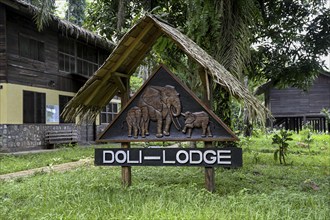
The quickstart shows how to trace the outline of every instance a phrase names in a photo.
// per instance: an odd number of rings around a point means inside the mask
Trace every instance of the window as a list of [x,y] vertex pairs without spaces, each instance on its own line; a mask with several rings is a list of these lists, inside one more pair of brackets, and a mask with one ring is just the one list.
[[92,75],[103,63],[106,59],[108,57],[109,53],[105,50],[84,44],[80,43],[73,39],[63,37],[59,37],[59,44],[58,42],[59,47],[58,56],[59,70],[68,73],[75,73],[83,75],[88,77]]
[[102,109],[101,116],[101,123],[110,123],[115,117],[118,114],[119,110],[119,103],[112,103],[112,102],[110,103]]
[[42,42],[31,38],[20,34],[19,37],[19,50],[20,56],[44,62],[45,61],[44,54],[44,43]]
[[98,63],[98,50],[95,48],[83,44],[77,43],[77,73],[79,73],[83,75],[90,76],[97,70],[99,66]]
[[74,119],[73,121],[65,122],[63,117],[61,115],[66,105],[72,98],[71,96],[64,96],[60,95],[59,98],[59,107],[60,119],[60,123],[75,123]]
[[71,72],[75,73],[76,72],[75,67],[75,48],[74,41],[64,38],[60,38],[59,43],[59,52],[58,56],[59,62],[59,70],[70,73]]
[[23,91],[23,123],[45,123],[45,93],[41,93],[28,91]]

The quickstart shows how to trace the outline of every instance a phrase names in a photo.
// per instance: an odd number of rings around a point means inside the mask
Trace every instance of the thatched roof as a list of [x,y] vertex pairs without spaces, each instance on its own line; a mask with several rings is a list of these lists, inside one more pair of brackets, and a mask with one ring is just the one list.
[[121,78],[128,78],[135,70],[151,49],[155,42],[160,36],[165,35],[171,39],[186,54],[202,66],[207,74],[211,75],[215,83],[219,84],[229,91],[235,97],[239,99],[243,99],[248,106],[260,113],[260,117],[265,108],[240,82],[221,65],[194,42],[175,28],[153,15],[146,15],[133,27],[124,36],[105,62],[94,74],[78,92],[72,100],[68,104],[64,111],[63,116],[67,119],[72,119],[79,115],[92,119],[98,114],[102,107],[109,103],[109,102],[118,91],[126,89]]
[[[114,44],[105,38],[98,35],[90,31],[80,27],[68,21],[64,20],[52,15],[49,23],[53,24],[57,24],[57,28],[60,33],[64,36],[68,36],[85,41],[86,43],[93,44],[108,50],[112,50],[114,48]],[[39,9],[34,6],[23,0],[0,0],[0,2],[20,12],[21,13],[33,16],[37,13]]]

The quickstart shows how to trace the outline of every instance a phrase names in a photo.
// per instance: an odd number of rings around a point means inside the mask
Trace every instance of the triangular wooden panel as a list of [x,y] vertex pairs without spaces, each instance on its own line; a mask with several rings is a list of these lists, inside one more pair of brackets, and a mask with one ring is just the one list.
[[[209,109],[197,98],[195,94],[191,91],[171,72],[161,65],[157,70],[131,99],[114,120],[105,130],[97,140],[101,142],[136,142],[165,141],[237,141],[238,139],[232,131]],[[131,132],[129,128],[131,125]],[[180,106],[178,104],[179,100]]]

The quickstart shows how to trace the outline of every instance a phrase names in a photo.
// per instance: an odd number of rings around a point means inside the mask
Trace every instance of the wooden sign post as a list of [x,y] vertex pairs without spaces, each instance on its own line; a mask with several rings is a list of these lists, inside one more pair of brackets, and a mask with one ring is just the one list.
[[[194,93],[189,89],[175,76],[168,70],[164,66],[160,66],[156,72],[152,75],[132,98],[128,101],[128,95],[129,89],[126,81],[126,86],[122,86],[122,103],[123,109],[99,137],[97,141],[106,142],[117,142],[121,143],[121,151],[112,152],[106,150],[98,153],[95,157],[95,165],[122,165],[122,181],[124,186],[131,186],[131,166],[153,165],[180,166],[205,166],[205,186],[211,192],[215,191],[215,177],[214,166],[241,166],[241,152],[234,149],[228,149],[223,151],[212,148],[212,141],[237,141],[238,139],[234,133],[211,111],[209,90],[207,91],[208,95],[204,102],[198,99]],[[205,144],[205,150],[198,149],[187,151],[183,150],[179,151],[167,150],[161,151],[154,149],[135,151],[135,149],[130,149],[130,142],[152,142],[154,141],[158,142],[173,141],[203,141]],[[168,155],[167,152],[173,152]]]
[[[122,169],[122,184],[124,187],[128,187],[131,186],[131,166],[123,166]],[[128,103],[130,90],[129,85],[129,80],[126,79],[125,82],[125,87],[126,87],[124,91],[121,91],[122,95],[121,96],[121,102],[122,106],[124,106]],[[130,142],[122,142],[121,144],[121,148],[128,149],[130,148]]]

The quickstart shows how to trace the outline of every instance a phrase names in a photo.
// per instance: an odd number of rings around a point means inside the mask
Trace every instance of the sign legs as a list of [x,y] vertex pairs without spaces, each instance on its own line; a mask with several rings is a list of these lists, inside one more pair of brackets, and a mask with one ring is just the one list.
[[[122,166],[122,184],[124,187],[128,187],[131,186],[131,166]],[[121,143],[121,148],[130,148],[130,143]]]
[[[208,191],[213,192],[215,191],[215,172],[214,167],[205,167],[205,187]],[[204,142],[204,147],[207,148],[212,148],[212,142]]]

